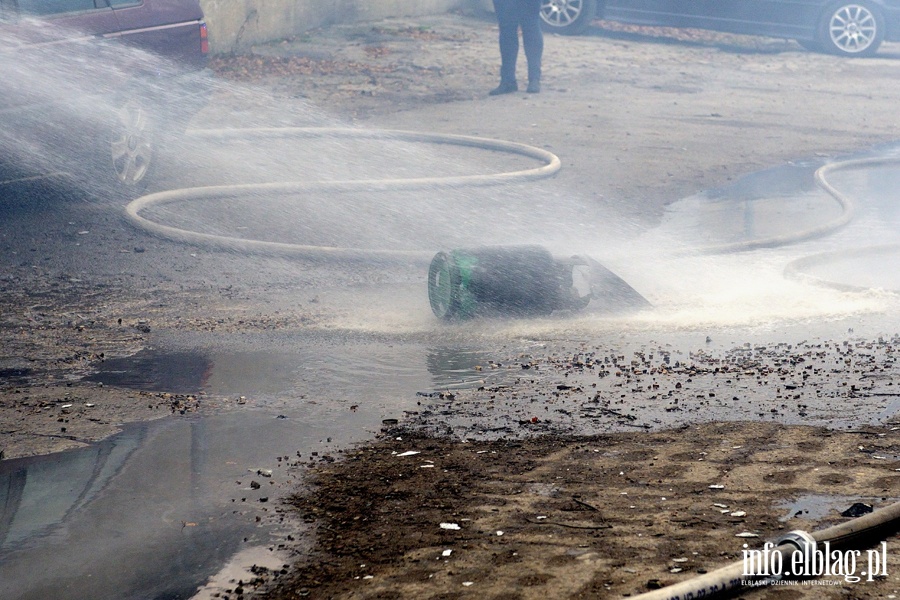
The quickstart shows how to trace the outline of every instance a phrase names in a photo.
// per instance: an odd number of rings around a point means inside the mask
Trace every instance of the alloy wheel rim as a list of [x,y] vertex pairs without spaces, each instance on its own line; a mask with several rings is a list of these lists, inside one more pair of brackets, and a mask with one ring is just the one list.
[[554,26],[560,27],[569,25],[577,20],[583,9],[583,0],[544,0],[541,9],[542,16],[545,21]]
[[842,7],[833,14],[829,26],[829,34],[834,45],[842,51],[850,53],[858,53],[864,51],[871,46],[877,35],[877,24],[875,16],[868,8],[860,5],[848,5]]
[[139,182],[146,176],[151,163],[153,152],[153,140],[152,127],[148,113],[138,103],[128,102],[118,113],[117,129],[113,134],[110,145],[111,157],[114,170],[119,181],[128,185],[133,185]]

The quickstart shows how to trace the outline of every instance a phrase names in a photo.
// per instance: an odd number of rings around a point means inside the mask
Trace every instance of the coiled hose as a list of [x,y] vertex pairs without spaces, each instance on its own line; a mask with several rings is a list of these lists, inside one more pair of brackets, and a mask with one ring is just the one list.
[[463,187],[484,187],[544,179],[555,175],[561,167],[560,159],[551,152],[528,145],[479,137],[394,130],[371,130],[340,128],[283,128],[203,130],[191,132],[195,136],[218,140],[289,137],[359,138],[456,145],[514,154],[542,161],[543,166],[523,170],[482,175],[396,179],[269,183],[199,187],[167,191],[146,195],[131,202],[125,208],[125,216],[132,225],[156,236],[178,242],[234,251],[269,254],[314,260],[429,260],[434,252],[332,247],[272,242],[200,233],[161,224],[144,217],[140,213],[149,207],[203,199],[217,199],[262,193],[281,195],[321,191],[390,191]]

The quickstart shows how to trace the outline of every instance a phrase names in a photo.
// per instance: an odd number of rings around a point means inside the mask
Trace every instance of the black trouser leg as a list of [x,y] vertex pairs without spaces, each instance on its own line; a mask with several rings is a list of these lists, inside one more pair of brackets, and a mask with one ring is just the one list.
[[499,43],[501,58],[501,84],[513,84],[516,80],[516,62],[519,49],[518,33],[519,19],[519,5],[522,0],[493,0],[494,6],[498,21],[499,29]]
[[541,67],[544,42],[541,27],[540,12],[541,0],[518,0],[520,8],[519,24],[522,30],[523,44],[528,66],[528,75],[529,83],[539,83],[541,76]]

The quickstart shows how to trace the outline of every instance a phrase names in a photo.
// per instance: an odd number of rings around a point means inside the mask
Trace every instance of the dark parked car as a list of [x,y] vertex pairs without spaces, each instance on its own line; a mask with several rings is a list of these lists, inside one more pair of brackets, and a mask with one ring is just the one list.
[[211,81],[205,68],[208,49],[207,30],[198,0],[0,0],[0,158],[34,174],[61,170],[93,184],[105,181],[131,187],[144,185],[156,162],[158,148],[171,133],[180,131],[207,100]]
[[542,15],[547,30],[568,34],[581,33],[595,17],[632,24],[707,29],[726,32],[794,39],[808,49],[848,56],[867,56],[873,54],[884,40],[900,41],[900,0],[542,0]]

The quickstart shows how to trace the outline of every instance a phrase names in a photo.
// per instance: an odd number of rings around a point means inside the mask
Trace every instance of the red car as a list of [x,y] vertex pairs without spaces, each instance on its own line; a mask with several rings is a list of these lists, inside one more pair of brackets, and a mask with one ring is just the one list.
[[205,68],[208,49],[207,30],[198,0],[0,0],[0,158],[34,173],[65,171],[92,185],[106,180],[127,187],[144,186],[155,164],[157,152],[171,134],[180,132],[207,100],[212,81]]

